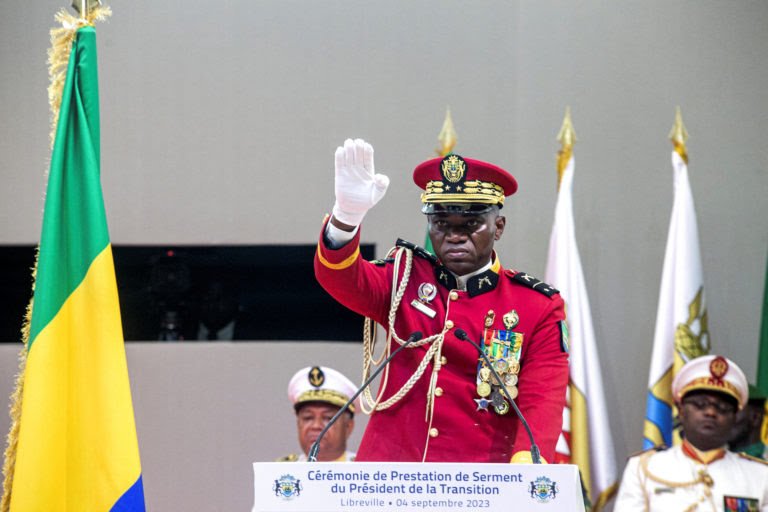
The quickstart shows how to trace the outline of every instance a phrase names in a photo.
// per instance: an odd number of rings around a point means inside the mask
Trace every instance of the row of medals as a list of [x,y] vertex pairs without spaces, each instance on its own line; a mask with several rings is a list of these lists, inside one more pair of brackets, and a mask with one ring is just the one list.
[[[508,414],[511,406],[505,399],[501,388],[501,384],[483,359],[478,374],[477,393],[480,398],[475,400],[478,405],[478,410],[487,410],[488,405],[492,405],[495,412],[500,415]],[[513,357],[509,360],[501,358],[494,359],[489,355],[492,364],[498,375],[502,380],[513,400],[519,395],[517,386],[520,367],[519,361],[514,358],[514,354],[509,354]],[[509,331],[517,325],[519,318],[516,311],[513,310],[503,316],[505,326]],[[486,316],[485,323],[486,328],[491,328],[495,317],[494,310],[489,310]]]

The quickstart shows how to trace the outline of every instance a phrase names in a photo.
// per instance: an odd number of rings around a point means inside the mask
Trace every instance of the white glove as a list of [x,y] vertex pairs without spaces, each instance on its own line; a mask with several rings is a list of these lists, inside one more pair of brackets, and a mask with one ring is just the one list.
[[358,226],[367,212],[383,197],[389,184],[389,178],[382,174],[375,174],[372,146],[361,139],[347,139],[342,147],[338,147],[335,153],[335,191],[336,201],[332,211],[334,218],[347,225]]

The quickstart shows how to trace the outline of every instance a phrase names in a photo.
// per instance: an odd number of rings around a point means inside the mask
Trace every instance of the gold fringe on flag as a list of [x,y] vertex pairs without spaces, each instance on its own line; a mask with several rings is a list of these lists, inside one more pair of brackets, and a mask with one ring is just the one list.
[[[51,111],[51,120],[50,143],[53,147],[63,91],[71,49],[77,30],[85,26],[93,26],[96,21],[102,21],[112,14],[109,7],[97,5],[90,10],[84,18],[77,18],[62,10],[54,17],[62,26],[51,29],[51,46],[48,52],[49,75],[50,83],[48,88],[49,104]],[[9,512],[19,434],[23,393],[24,375],[26,364],[32,311],[39,251],[38,247],[32,272],[32,295],[25,314],[21,330],[22,346],[19,355],[19,368],[15,383],[15,388],[11,395],[9,408],[10,424],[4,453],[3,472],[3,494],[0,500],[0,512]]]
[[111,9],[107,6],[97,5],[90,10],[84,18],[76,17],[63,10],[56,14],[55,18],[62,26],[51,29],[50,33],[51,41],[51,46],[48,51],[49,77],[50,81],[48,89],[49,104],[51,112],[51,120],[50,143],[52,148],[54,144],[63,87],[66,76],[71,49],[77,30],[85,26],[93,26],[95,22],[104,20],[112,14]]

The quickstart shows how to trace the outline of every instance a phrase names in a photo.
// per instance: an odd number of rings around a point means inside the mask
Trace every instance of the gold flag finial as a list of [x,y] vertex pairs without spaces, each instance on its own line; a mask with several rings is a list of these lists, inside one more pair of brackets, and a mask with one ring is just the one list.
[[441,147],[436,150],[437,154],[444,157],[452,152],[457,142],[457,134],[456,134],[451,116],[450,108],[448,105],[446,113],[445,119],[438,137]]
[[573,147],[577,139],[571,116],[570,107],[567,105],[563,122],[556,139],[561,143],[561,148],[558,152],[557,162],[558,182],[558,189],[566,167],[572,155]]
[[674,124],[669,134],[669,137],[673,144],[675,150],[687,164],[688,162],[686,143],[689,137],[688,133],[682,119],[681,109],[677,105]]

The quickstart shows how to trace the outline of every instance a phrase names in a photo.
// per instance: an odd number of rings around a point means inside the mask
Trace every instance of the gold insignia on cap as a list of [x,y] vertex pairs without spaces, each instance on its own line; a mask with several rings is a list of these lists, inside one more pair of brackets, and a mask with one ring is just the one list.
[[725,376],[728,371],[729,366],[727,361],[721,355],[711,361],[710,366],[710,372],[713,378],[719,381]]
[[322,370],[317,366],[310,368],[308,376],[309,383],[313,386],[318,388],[324,384],[325,380],[325,376]]
[[446,180],[452,183],[457,183],[464,177],[466,170],[466,164],[462,158],[457,155],[449,155],[442,161],[441,170],[443,175]]

